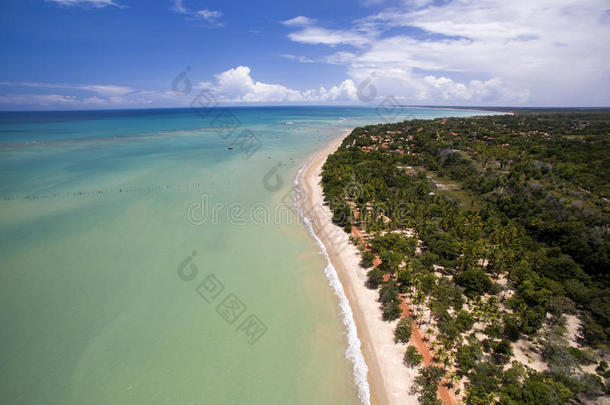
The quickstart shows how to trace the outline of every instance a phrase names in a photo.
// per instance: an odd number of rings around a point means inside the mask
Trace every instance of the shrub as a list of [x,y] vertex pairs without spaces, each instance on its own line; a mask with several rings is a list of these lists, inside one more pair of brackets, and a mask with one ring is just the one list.
[[495,323],[491,323],[493,324],[489,324],[484,330],[483,333],[487,335],[488,337],[493,338],[500,338],[501,336],[502,328],[501,324]]
[[544,378],[543,376],[535,374],[526,379],[521,396],[521,400],[528,404],[547,405],[554,405],[567,404],[572,399],[573,394],[566,386],[561,383],[549,378]]
[[351,208],[347,205],[342,203],[338,203],[338,204],[331,207],[332,213],[333,213],[332,220],[335,224],[345,229],[346,232],[351,232],[351,217],[352,213]]
[[422,363],[423,357],[414,346],[410,345],[405,352],[403,360],[404,364],[408,366],[409,367],[416,367],[420,365]]
[[466,270],[457,276],[455,280],[458,284],[465,288],[465,294],[471,297],[483,294],[489,291],[492,287],[492,283],[487,274],[481,270],[476,268]]
[[494,352],[499,354],[508,355],[510,355],[509,356],[513,354],[513,350],[511,345],[509,341],[507,340],[502,340],[494,344]]
[[510,342],[507,340],[500,340],[502,341],[492,343],[493,351],[493,359],[496,364],[504,364],[508,362],[513,352]]
[[370,289],[376,289],[378,288],[380,283],[383,282],[383,273],[381,270],[377,269],[371,269],[367,274],[367,279],[366,286]]
[[371,244],[375,250],[380,251],[387,250],[391,250],[404,255],[413,256],[417,245],[417,239],[413,238],[408,238],[402,235],[394,233],[390,233],[383,236],[378,236],[371,240]]
[[462,309],[458,314],[455,321],[455,325],[460,332],[464,332],[470,330],[475,323],[474,318],[471,313]]
[[443,404],[437,397],[438,384],[443,376],[443,371],[440,367],[434,366],[426,366],[420,370],[419,374],[415,379],[412,389],[412,393],[416,393],[419,394],[419,399],[421,403],[428,404]]
[[589,317],[586,317],[583,321],[581,328],[584,339],[587,343],[593,346],[606,342],[607,336],[603,328]]
[[411,337],[412,331],[412,324],[413,320],[410,316],[406,316],[401,319],[398,323],[394,332],[394,339],[396,343],[400,342],[401,343],[407,343]]
[[503,327],[503,336],[512,341],[516,341],[519,337],[520,333],[520,322],[518,317],[514,315],[510,314],[504,314],[503,317],[504,322]]
[[593,374],[589,374],[585,373],[579,378],[579,382],[581,387],[581,393],[586,397],[591,399],[600,396],[604,394],[605,387],[601,379],[597,376]]
[[460,369],[465,373],[474,368],[477,358],[476,353],[473,347],[468,345],[461,345],[457,350],[456,359]]
[[582,364],[591,364],[596,363],[596,357],[595,353],[589,350],[582,350],[575,347],[569,347],[568,349],[569,353],[573,356]]
[[[470,384],[467,386],[468,394],[465,402],[469,404],[486,404],[490,403],[488,399],[490,393],[496,392],[500,384],[499,377],[502,373],[502,368],[491,362],[481,362],[476,364],[474,370],[469,375]],[[536,402],[531,402],[532,405]]]
[[389,280],[388,283],[384,284],[381,289],[379,295],[379,301],[385,304],[394,301],[398,301],[398,295],[399,291],[398,286],[394,280]]
[[392,321],[396,319],[401,315],[402,311],[398,302],[399,301],[389,301],[391,302],[383,303],[382,308],[383,312],[382,317],[384,321]]
[[399,284],[400,288],[400,290],[402,293],[406,292],[409,287],[413,285],[414,281],[414,278],[412,273],[408,270],[401,270],[397,275],[397,280]]
[[401,255],[392,251],[381,251],[379,255],[382,262],[379,267],[386,272],[394,274],[398,270],[403,258]]
[[369,251],[365,250],[362,253],[362,258],[360,264],[363,268],[368,268],[373,266],[373,262],[375,258],[374,254]]

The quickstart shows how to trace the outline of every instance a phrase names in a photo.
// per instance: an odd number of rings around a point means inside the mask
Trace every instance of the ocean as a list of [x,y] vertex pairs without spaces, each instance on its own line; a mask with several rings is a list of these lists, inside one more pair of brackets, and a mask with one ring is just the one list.
[[326,259],[298,216],[282,203],[294,199],[293,180],[311,153],[355,126],[415,118],[430,118],[490,113],[464,110],[412,108],[324,107],[218,107],[210,109],[188,109],[52,112],[0,112],[0,402],[8,404],[358,404],[367,402],[365,382],[355,383],[353,362],[346,355],[350,345],[345,312],[325,273]]

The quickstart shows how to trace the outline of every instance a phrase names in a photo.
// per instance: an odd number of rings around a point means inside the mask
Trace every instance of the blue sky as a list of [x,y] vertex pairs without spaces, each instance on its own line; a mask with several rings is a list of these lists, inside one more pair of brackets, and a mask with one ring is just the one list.
[[[70,109],[186,106],[198,92],[205,91],[224,104],[374,104],[389,96],[404,104],[433,105],[610,106],[610,43],[610,7],[606,0],[527,0],[459,0],[447,1],[413,0],[397,1],[369,0],[359,1],[311,0],[306,2],[162,0],[4,0],[0,6],[0,109]],[[188,96],[171,91],[172,80],[187,67],[193,88]],[[369,85],[375,90],[372,98]]]

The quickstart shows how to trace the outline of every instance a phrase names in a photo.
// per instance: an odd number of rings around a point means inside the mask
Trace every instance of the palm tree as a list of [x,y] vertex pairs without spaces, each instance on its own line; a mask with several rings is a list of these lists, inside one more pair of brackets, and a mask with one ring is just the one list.
[[422,308],[421,308],[423,303],[425,302],[425,298],[426,298],[422,291],[418,289],[414,298],[414,302],[416,306],[418,314],[418,319],[420,319],[421,318]]
[[444,347],[440,346],[438,349],[437,355],[436,356],[438,359],[443,365],[443,371],[446,371],[446,367],[450,364],[450,358],[447,351],[446,351]]
[[432,335],[434,331],[432,328],[427,328],[426,331],[426,337],[428,341],[428,336],[432,336]]

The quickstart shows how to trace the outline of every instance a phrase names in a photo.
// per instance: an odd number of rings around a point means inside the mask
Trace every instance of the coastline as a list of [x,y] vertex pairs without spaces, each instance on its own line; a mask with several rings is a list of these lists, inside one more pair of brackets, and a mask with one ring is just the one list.
[[[386,322],[382,320],[378,301],[378,292],[365,287],[366,271],[359,265],[360,255],[358,250],[349,240],[349,235],[330,220],[332,216],[329,207],[324,205],[323,191],[320,182],[321,169],[329,154],[333,153],[352,130],[348,130],[341,137],[330,142],[313,154],[297,176],[295,183],[299,194],[300,209],[307,225],[311,227],[312,236],[317,240],[330,262],[325,271],[327,277],[341,301],[343,291],[348,303],[348,308],[341,307],[345,317],[353,317],[355,324],[356,342],[351,341],[346,354],[354,364],[354,377],[359,389],[359,396],[363,403],[382,404],[418,404],[416,396],[408,394],[411,384],[417,374],[417,369],[407,368],[401,363],[406,345],[394,344],[394,330],[396,322]],[[334,269],[339,282],[339,286],[333,285]],[[343,319],[344,324],[348,327],[348,336],[350,332],[349,319]],[[358,364],[358,355],[363,356],[365,364]],[[364,382],[360,381],[365,373]],[[362,353],[353,353],[356,349]]]

